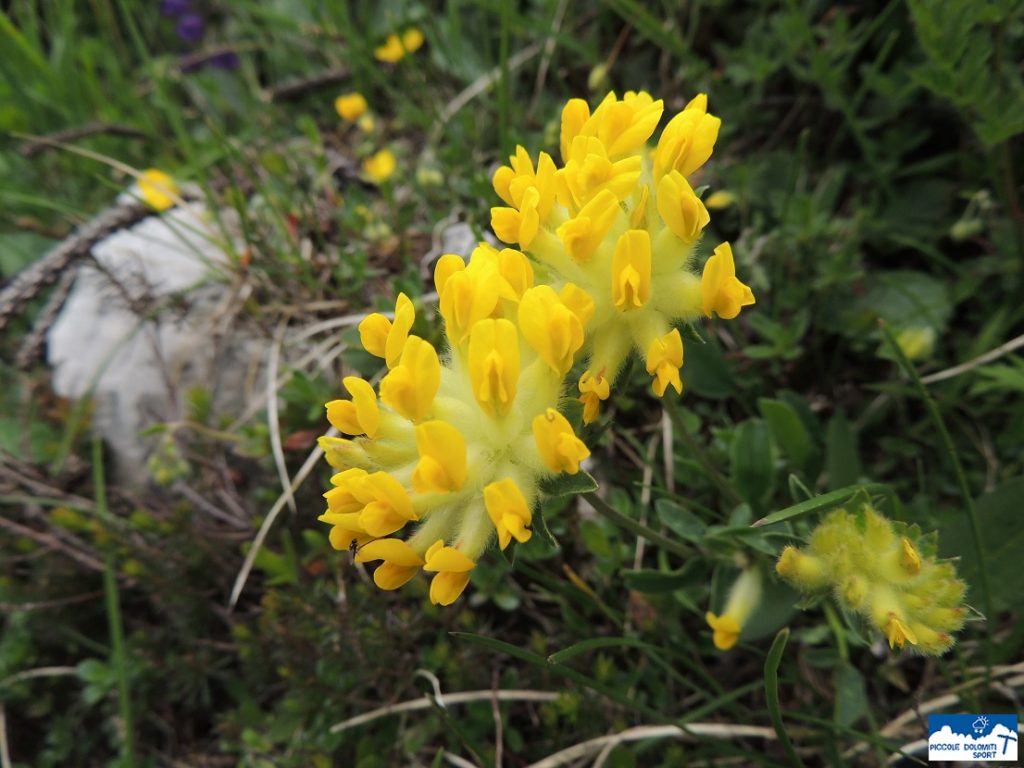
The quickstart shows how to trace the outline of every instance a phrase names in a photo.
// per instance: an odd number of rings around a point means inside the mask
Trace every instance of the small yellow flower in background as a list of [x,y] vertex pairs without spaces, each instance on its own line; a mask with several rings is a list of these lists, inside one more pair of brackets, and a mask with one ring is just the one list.
[[376,121],[372,114],[367,113],[358,118],[356,124],[360,131],[364,133],[372,133],[376,127]]
[[338,96],[333,104],[340,118],[348,122],[354,122],[368,112],[368,104],[364,96],[358,92],[354,92]]
[[719,210],[727,208],[736,203],[736,197],[733,193],[726,190],[718,190],[707,197],[704,201],[705,207],[710,210]]
[[[352,398],[327,403],[327,420],[348,438],[320,438],[327,461],[338,470],[325,497],[328,509],[319,519],[331,526],[330,541],[336,549],[346,549],[355,541],[360,562],[381,561],[373,578],[382,589],[397,589],[421,570],[432,573],[430,600],[445,606],[455,601],[468,585],[470,574],[492,540],[504,549],[513,541],[528,542],[542,481],[563,472],[575,475],[590,452],[566,418],[556,410],[593,308],[588,297],[568,284],[557,294],[547,285],[534,286],[534,269],[523,252],[480,244],[467,262],[453,254],[444,255],[435,265],[435,280],[448,348],[440,351],[412,332],[416,310],[407,296],[399,294],[392,320],[377,312],[366,317],[358,328],[364,349],[383,360],[388,370],[375,393],[370,383],[353,376],[343,381]],[[399,534],[413,523],[417,528],[405,538]]]
[[163,211],[172,207],[180,192],[179,188],[172,177],[164,172],[157,169],[147,169],[142,173],[138,183],[140,196],[145,203],[156,211]]
[[720,616],[708,610],[705,617],[706,621],[713,632],[713,643],[718,650],[728,650],[734,646],[740,637],[743,626],[760,601],[762,592],[762,579],[761,572],[755,565],[743,570],[730,590],[725,609]]
[[410,28],[400,35],[390,34],[383,45],[375,49],[374,54],[377,60],[388,63],[396,63],[409,54],[413,53],[421,47],[424,41],[423,33],[418,28]]
[[861,615],[885,636],[891,648],[909,647],[925,655],[940,655],[953,646],[954,640],[951,633],[961,628],[966,618],[966,609],[962,604],[966,589],[964,582],[958,579],[953,563],[935,558],[933,540],[921,537],[915,527],[899,528],[864,502],[847,509],[834,512],[813,530],[805,549],[786,546],[776,564],[776,571],[783,579],[802,592],[823,594],[831,590],[836,600],[848,609]]
[[699,277],[695,268],[695,247],[710,220],[707,208],[695,193],[688,178],[709,161],[722,121],[707,112],[707,97],[701,93],[672,118],[656,142],[650,143],[665,110],[663,102],[644,92],[628,92],[621,98],[610,92],[593,111],[583,99],[571,99],[563,108],[560,133],[561,167],[544,151],[535,160],[521,146],[493,176],[493,187],[505,205],[492,207],[492,227],[500,240],[517,245],[543,267],[554,294],[570,284],[590,301],[586,341],[580,353],[589,362],[578,383],[586,424],[594,420],[631,351],[645,357],[655,393],[661,397],[669,386],[681,392],[682,339],[672,325],[714,313],[730,319],[755,300],[749,288],[738,280],[729,244],[720,245]]
[[900,331],[896,337],[896,342],[905,355],[912,360],[916,360],[928,357],[933,352],[936,339],[935,329],[931,327],[912,327]]
[[372,182],[376,184],[381,184],[392,176],[396,168],[396,159],[393,153],[388,149],[383,149],[364,161],[362,165],[362,169],[367,178]]

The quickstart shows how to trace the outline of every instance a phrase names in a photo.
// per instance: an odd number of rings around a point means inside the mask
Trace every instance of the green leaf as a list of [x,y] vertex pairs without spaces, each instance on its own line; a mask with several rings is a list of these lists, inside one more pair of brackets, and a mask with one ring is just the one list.
[[856,435],[851,424],[842,412],[837,412],[829,422],[826,439],[826,468],[829,487],[834,489],[852,485],[860,478],[862,471],[858,452]]
[[848,663],[842,662],[834,669],[833,682],[835,691],[834,714],[834,721],[839,725],[845,727],[852,727],[868,713],[869,706],[864,678],[858,670]]
[[812,451],[812,440],[798,415],[792,407],[781,401],[761,397],[758,401],[759,409],[767,424],[775,441],[790,460],[792,466],[797,469],[804,469]]
[[742,498],[754,506],[771,491],[774,480],[774,470],[768,429],[761,420],[752,419],[741,423],[735,432],[731,448],[731,473],[735,485]]
[[703,539],[707,528],[706,523],[692,512],[670,499],[659,499],[655,505],[656,513],[662,524],[685,540],[697,542]]
[[728,398],[735,393],[735,384],[734,377],[717,344],[709,342],[704,344],[694,344],[686,346],[686,363],[681,370],[681,374],[685,389],[703,397],[718,399]]
[[871,484],[862,486],[851,486],[831,492],[772,513],[756,521],[752,525],[756,527],[764,526],[779,522],[803,515],[829,510],[844,504],[859,492],[863,491],[870,494],[891,494],[889,487],[882,484]]
[[[1005,482],[992,491],[978,498],[975,503],[981,536],[981,544],[988,568],[994,610],[1007,610],[1019,607],[1020,597],[1024,592],[1024,570],[1020,566],[1021,554],[1024,550],[1024,527],[1021,514],[1021,501],[1024,497],[1024,477],[1018,477]],[[968,600],[977,600],[980,595],[980,572],[976,554],[971,542],[968,519],[961,508],[947,512],[939,529],[939,552],[946,557],[960,557],[959,572],[969,585]]]
[[673,571],[661,571],[650,569],[628,570],[622,572],[622,576],[628,588],[640,592],[650,594],[658,594],[672,592],[685,586],[689,580],[689,575],[686,568]]
[[547,497],[558,497],[589,493],[597,490],[599,485],[595,478],[585,471],[581,470],[575,474],[562,473],[554,477],[541,482],[541,490]]

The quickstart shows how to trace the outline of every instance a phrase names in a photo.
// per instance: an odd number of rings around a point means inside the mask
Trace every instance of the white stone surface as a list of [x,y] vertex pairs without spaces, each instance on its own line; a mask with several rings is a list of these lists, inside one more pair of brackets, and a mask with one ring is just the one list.
[[148,217],[134,227],[114,234],[92,248],[97,266],[83,265],[59,316],[48,333],[48,359],[53,369],[53,388],[58,395],[74,399],[91,396],[97,405],[92,420],[113,450],[119,480],[145,482],[147,443],[139,434],[153,423],[180,419],[187,389],[199,383],[209,389],[241,387],[248,364],[261,359],[259,342],[223,328],[224,310],[229,299],[228,262],[218,233],[201,205],[196,204]]

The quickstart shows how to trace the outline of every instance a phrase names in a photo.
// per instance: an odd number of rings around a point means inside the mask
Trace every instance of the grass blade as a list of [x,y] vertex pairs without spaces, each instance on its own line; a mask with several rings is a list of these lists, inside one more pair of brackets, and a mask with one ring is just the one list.
[[840,506],[862,490],[872,495],[880,493],[891,496],[891,492],[887,485],[879,484],[867,484],[850,486],[810,499],[772,513],[752,523],[752,527],[758,527],[780,522],[799,516],[827,510]]
[[[126,766],[134,766],[133,723],[123,626],[117,582],[114,544],[111,540],[107,545],[105,555],[104,584],[105,602],[110,634],[112,663],[117,673],[120,714],[122,722],[121,737],[121,761]],[[95,435],[92,447],[92,457],[96,512],[98,518],[105,527],[109,527],[110,517],[107,505],[101,439]]]
[[782,717],[779,699],[778,670],[788,639],[790,631],[787,627],[779,631],[775,638],[767,656],[764,669],[764,684],[767,703],[772,723],[791,764],[803,768],[803,763],[793,746],[785,729]]

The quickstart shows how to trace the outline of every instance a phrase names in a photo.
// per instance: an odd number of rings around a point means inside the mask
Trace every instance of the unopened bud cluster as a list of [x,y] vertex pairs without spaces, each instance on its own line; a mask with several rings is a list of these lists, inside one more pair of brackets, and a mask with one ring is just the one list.
[[860,615],[883,634],[894,649],[909,646],[925,655],[941,655],[955,644],[952,634],[963,626],[967,611],[963,603],[966,586],[957,576],[953,562],[936,560],[933,543],[921,538],[913,528],[899,529],[865,502],[854,511],[837,510],[812,531],[806,548],[785,547],[776,565],[776,571],[783,579],[802,592],[814,594],[830,592],[841,605]]

